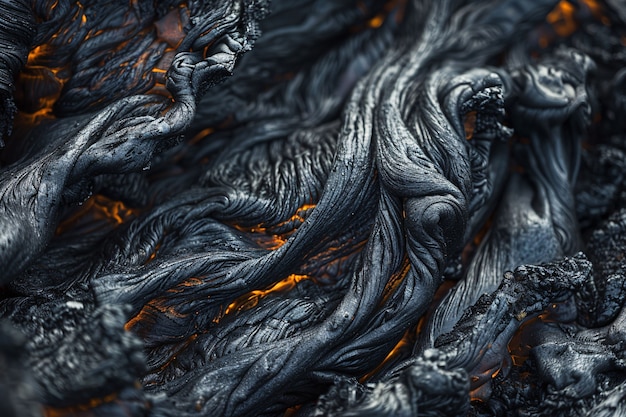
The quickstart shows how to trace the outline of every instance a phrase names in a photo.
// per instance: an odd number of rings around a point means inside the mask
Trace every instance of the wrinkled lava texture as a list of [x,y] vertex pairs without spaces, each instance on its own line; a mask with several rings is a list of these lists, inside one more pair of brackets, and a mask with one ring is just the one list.
[[618,0],[271,0],[7,0],[0,3],[0,414],[5,417],[380,416],[626,416],[626,150],[626,1]]

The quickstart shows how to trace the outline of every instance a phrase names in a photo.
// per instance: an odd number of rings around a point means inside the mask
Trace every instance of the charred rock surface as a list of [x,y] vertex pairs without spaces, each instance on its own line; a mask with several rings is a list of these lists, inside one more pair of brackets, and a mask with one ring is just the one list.
[[2,329],[0,394],[7,415],[164,417],[195,416],[273,416],[600,415],[624,410],[626,320],[624,266],[624,110],[626,11],[620,1],[562,0],[364,0],[252,0],[130,1],[14,0],[0,6],[0,136],[6,144],[0,154],[0,316],[8,322]]
[[2,377],[0,380],[0,386],[2,390],[2,405],[0,409],[3,415],[10,417],[24,416],[29,417],[40,416],[42,411],[39,396],[32,377],[25,364],[28,359],[28,355],[24,349],[26,342],[25,338],[7,322],[3,322],[1,325],[0,335],[2,336],[2,344],[0,347],[0,365],[2,372]]
[[[479,299],[473,307],[467,309],[452,331],[437,338],[434,347],[396,367],[381,378],[377,385],[372,385],[358,400],[346,405],[347,410],[336,415],[356,416],[361,415],[465,415],[469,409],[469,397],[464,393],[471,390],[473,399],[487,400],[490,396],[492,375],[501,371],[506,373],[511,360],[507,347],[508,342],[523,324],[527,317],[532,317],[547,308],[550,304],[562,302],[569,298],[590,278],[591,265],[581,254],[553,265],[537,266],[522,266],[506,274],[502,283],[496,291]],[[543,352],[545,360],[559,361],[555,352]],[[577,364],[589,362],[577,361]]]

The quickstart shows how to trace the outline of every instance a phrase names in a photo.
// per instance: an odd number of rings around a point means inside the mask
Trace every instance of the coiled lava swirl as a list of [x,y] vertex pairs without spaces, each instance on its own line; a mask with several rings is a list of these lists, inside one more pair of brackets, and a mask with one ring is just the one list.
[[0,132],[4,145],[0,153],[0,398],[2,416],[345,416],[518,415],[583,416],[625,415],[626,277],[626,129],[626,4],[620,0],[281,0],[129,1],[10,0],[0,3]]

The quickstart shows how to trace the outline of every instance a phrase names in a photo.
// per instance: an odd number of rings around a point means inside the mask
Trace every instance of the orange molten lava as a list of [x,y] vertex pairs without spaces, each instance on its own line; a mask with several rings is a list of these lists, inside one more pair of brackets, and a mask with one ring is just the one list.
[[236,311],[243,311],[255,307],[262,298],[270,294],[280,292],[288,291],[292,289],[301,281],[310,278],[306,275],[291,274],[286,278],[274,284],[266,290],[255,290],[238,298],[227,307],[224,314],[230,314]]
[[127,207],[123,202],[112,200],[102,195],[94,195],[84,202],[80,208],[69,217],[63,220],[57,228],[55,233],[59,235],[76,226],[81,220],[86,219],[104,220],[115,227],[120,225],[132,218],[137,217],[138,211]]
[[101,398],[96,398],[92,399],[87,403],[75,406],[61,408],[49,407],[44,407],[44,417],[63,417],[72,416],[89,410],[107,403],[113,402],[117,399],[117,395],[118,394],[114,393]]

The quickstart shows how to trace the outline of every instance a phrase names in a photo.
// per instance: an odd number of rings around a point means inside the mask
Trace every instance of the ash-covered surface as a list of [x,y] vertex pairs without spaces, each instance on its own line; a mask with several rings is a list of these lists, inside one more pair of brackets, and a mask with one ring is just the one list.
[[619,0],[294,0],[128,1],[11,0],[0,4],[0,260],[0,414],[4,416],[95,417],[288,416],[626,416],[626,174],[626,3]]

